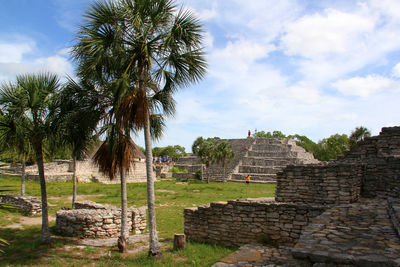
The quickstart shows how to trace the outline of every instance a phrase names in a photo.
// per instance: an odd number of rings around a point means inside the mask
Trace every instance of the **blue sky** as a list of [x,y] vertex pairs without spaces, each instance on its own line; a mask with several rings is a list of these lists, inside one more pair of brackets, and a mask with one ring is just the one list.
[[[248,129],[270,131],[279,130],[285,133],[305,135],[316,141],[336,133],[349,133],[357,126],[362,125],[372,130],[374,135],[379,133],[381,127],[399,125],[400,75],[400,0],[376,0],[362,1],[340,0],[336,1],[296,0],[177,0],[178,4],[190,9],[198,15],[205,27],[205,45],[209,67],[207,77],[200,83],[183,89],[174,96],[178,103],[176,116],[168,120],[164,137],[153,146],[182,144],[189,152],[191,144],[199,136],[207,137],[236,138],[246,137]],[[83,14],[92,1],[86,0],[0,0],[0,81],[12,81],[17,74],[47,70],[62,75],[74,75],[74,63],[70,60],[69,48],[74,42],[74,33],[83,19]],[[143,145],[141,134],[136,139],[138,144]]]

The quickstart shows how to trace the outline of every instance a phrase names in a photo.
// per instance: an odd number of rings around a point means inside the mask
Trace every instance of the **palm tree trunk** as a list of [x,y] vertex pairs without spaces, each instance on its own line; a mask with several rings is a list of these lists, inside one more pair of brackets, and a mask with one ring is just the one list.
[[21,162],[22,164],[21,182],[21,193],[20,191],[21,196],[24,196],[25,194],[25,175],[26,177],[25,168],[26,162],[25,158],[25,154],[22,154]]
[[76,158],[77,157],[73,156],[72,166],[73,172],[73,189],[72,204],[72,208],[75,209],[75,204],[77,197],[77,184],[76,167]]
[[155,201],[154,182],[154,178],[152,164],[152,149],[150,133],[150,121],[149,114],[146,114],[145,119],[144,131],[146,154],[146,160],[147,182],[147,195],[148,209],[149,231],[149,257],[161,257],[161,252],[160,245],[158,239],[158,235],[156,227],[156,220]]
[[120,172],[121,194],[121,229],[118,247],[119,245],[119,250],[122,254],[127,252],[127,247],[129,235],[128,222],[128,216],[127,211],[128,213],[127,200],[127,190],[126,179],[125,170],[124,172],[121,165],[120,168]]
[[50,238],[49,225],[48,218],[47,197],[46,185],[44,171],[43,157],[42,146],[41,142],[38,144],[36,144],[35,149],[37,163],[40,182],[41,190],[42,213],[42,233],[41,242],[45,244],[51,243],[50,242]]

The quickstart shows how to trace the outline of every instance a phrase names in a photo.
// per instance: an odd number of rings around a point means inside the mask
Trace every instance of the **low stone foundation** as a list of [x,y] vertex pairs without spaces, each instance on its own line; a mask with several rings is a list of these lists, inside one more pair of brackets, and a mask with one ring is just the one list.
[[7,204],[9,204],[18,205],[20,210],[26,215],[32,215],[41,214],[42,209],[41,208],[41,202],[38,198],[29,196],[25,196],[23,197],[18,195],[12,194],[7,194],[5,195],[0,195],[0,202]]
[[249,243],[260,242],[264,242],[278,243],[281,245],[293,246],[298,239],[303,228],[309,223],[310,219],[319,215],[324,211],[324,207],[307,205],[297,205],[289,203],[266,202],[258,202],[255,200],[235,200],[237,201],[220,202],[212,203],[208,206],[193,208],[188,208],[184,210],[184,231],[188,239],[200,242],[215,243],[221,243],[227,246],[237,246]]
[[[61,210],[56,213],[56,230],[58,233],[72,236],[78,236],[88,238],[106,238],[119,236],[121,224],[121,211],[122,210],[110,205],[103,205],[92,202],[86,202],[82,203],[75,203],[76,210]],[[146,207],[136,208],[132,207],[128,209],[128,225],[129,231],[135,234],[140,234],[144,233],[146,226]]]

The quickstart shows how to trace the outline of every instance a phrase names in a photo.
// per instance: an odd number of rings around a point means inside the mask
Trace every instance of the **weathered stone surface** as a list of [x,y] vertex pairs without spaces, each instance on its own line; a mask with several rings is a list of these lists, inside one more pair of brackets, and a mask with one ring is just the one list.
[[304,229],[298,242],[292,251],[294,258],[307,259],[313,263],[324,263],[347,264],[359,266],[400,266],[396,261],[399,259],[400,251],[400,239],[396,234],[387,212],[388,206],[387,200],[381,199],[362,199],[359,203],[346,204],[335,207],[335,209],[328,210],[316,218]]
[[[103,205],[88,201],[81,203],[76,203],[76,210],[61,210],[56,213],[56,231],[61,234],[76,236],[95,238],[106,238],[118,236],[120,231],[121,215],[121,210],[111,205]],[[136,208],[132,207],[128,209],[128,229],[135,234],[141,234],[145,231],[146,225],[146,207]]]
[[[222,243],[228,246],[233,246],[242,245],[251,242],[256,242],[263,238],[269,238],[274,242],[287,245],[294,245],[301,232],[302,228],[307,225],[309,220],[323,212],[324,207],[306,205],[298,206],[290,203],[264,202],[258,202],[254,200],[246,200],[228,201],[228,203],[212,203],[208,208],[193,208],[185,209],[184,213],[185,219],[185,233],[188,239],[203,242],[213,241]],[[256,213],[255,210],[262,210],[263,212]],[[294,223],[299,226],[295,228]],[[239,220],[232,218],[242,218]]]
[[3,195],[0,195],[0,202],[8,204],[18,205],[18,208],[26,215],[32,215],[41,214],[42,209],[41,206],[41,202],[38,198],[29,196],[21,196],[13,194],[7,194]]

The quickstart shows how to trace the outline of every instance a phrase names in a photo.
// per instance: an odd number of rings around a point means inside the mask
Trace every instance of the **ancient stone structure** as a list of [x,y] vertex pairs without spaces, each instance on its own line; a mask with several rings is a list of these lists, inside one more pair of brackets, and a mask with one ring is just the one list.
[[363,166],[354,164],[341,164],[333,163],[324,165],[311,165],[287,166],[284,171],[278,174],[276,193],[276,201],[281,202],[289,202],[303,204],[309,204],[330,205],[351,203],[358,200],[360,196],[361,184],[361,180],[363,173]]
[[[338,160],[318,165],[295,165],[287,167],[277,175],[276,202],[270,202],[241,200],[231,201],[227,203],[213,203],[206,207],[185,209],[185,233],[188,239],[230,245],[237,245],[255,242],[264,239],[264,243],[279,245],[280,255],[289,255],[288,262],[297,266],[400,266],[400,236],[399,232],[400,204],[400,127],[384,128],[379,136],[368,138],[359,143]],[[271,256],[270,260],[265,259],[264,265],[275,262],[276,258],[272,254],[264,253]],[[222,262],[214,266],[230,266]]]
[[324,211],[323,207],[300,205],[272,202],[259,202],[248,200],[236,200],[238,201],[219,202],[211,203],[210,205],[196,208],[188,208],[184,210],[185,228],[185,233],[188,239],[200,242],[208,242],[221,243],[228,246],[236,246],[248,243],[261,242],[263,238],[268,238],[272,243],[276,243],[293,246],[299,237],[302,230],[309,223],[310,219],[320,214]]
[[[111,181],[107,176],[99,172],[97,166],[90,160],[85,160],[76,162],[76,171],[79,182],[98,182],[110,184],[120,183],[119,175],[116,175],[115,179]],[[47,181],[57,181],[64,182],[72,179],[72,161],[68,160],[56,160],[49,163],[44,163],[45,175]],[[144,159],[136,159],[131,165],[131,169],[127,176],[127,183],[138,182],[146,182],[146,168]],[[26,166],[26,179],[37,180],[39,179],[36,165]],[[0,168],[1,173],[5,174],[18,175],[21,173],[20,166],[16,167],[8,168]]]
[[[102,238],[115,237],[119,236],[121,224],[121,210],[111,205],[103,205],[92,202],[85,202],[81,203],[75,203],[76,210],[59,210],[56,214],[56,231],[61,234],[72,236],[76,236],[88,238]],[[128,209],[128,229],[135,234],[141,234],[145,231],[146,225],[146,207],[136,208],[132,207]]]
[[0,195],[0,202],[7,204],[17,205],[18,208],[26,215],[34,215],[41,214],[42,209],[41,208],[41,201],[35,197],[27,196],[21,196],[13,194],[7,194],[3,195]]
[[[294,140],[287,138],[248,138],[246,139],[224,139],[216,142],[226,141],[230,143],[235,154],[234,159],[224,167],[216,164],[212,165],[204,171],[204,179],[208,175],[212,180],[226,181],[226,180],[243,182],[245,175],[249,174],[251,177],[251,182],[272,183],[276,183],[276,174],[289,164],[298,164],[302,163],[306,164],[317,163],[320,161],[314,159],[313,155],[307,152],[302,148],[296,145]],[[194,156],[179,159],[175,166],[183,169],[187,169],[189,173],[174,173],[173,176],[177,178],[193,178],[196,171],[201,170],[201,162]]]

